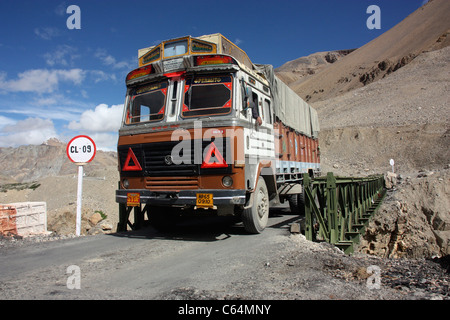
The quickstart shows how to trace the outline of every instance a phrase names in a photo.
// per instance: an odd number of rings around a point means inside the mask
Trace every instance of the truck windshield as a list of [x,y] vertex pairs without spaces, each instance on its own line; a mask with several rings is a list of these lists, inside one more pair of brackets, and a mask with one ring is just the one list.
[[198,76],[186,79],[184,101],[183,103],[182,118],[217,115],[225,115],[230,113],[232,108],[232,75],[219,75],[217,76]]
[[163,119],[165,114],[166,99],[168,83],[166,80],[162,82],[156,83],[146,85],[132,89],[130,93],[130,100],[127,112],[126,119],[126,124],[133,124],[137,123],[159,121]]

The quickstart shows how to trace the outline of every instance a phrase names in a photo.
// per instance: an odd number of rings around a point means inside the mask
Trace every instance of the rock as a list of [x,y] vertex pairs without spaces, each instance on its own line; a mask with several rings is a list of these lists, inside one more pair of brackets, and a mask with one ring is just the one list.
[[104,222],[102,222],[102,224],[100,226],[103,231],[108,231],[113,229],[111,228],[113,228],[111,224]]
[[93,227],[88,230],[87,229],[87,234],[90,235],[102,234],[103,233],[100,227],[96,226]]
[[353,276],[358,279],[363,279],[363,280],[368,278],[372,275],[367,272],[367,268],[365,267],[358,267],[356,271],[354,272]]
[[424,172],[418,172],[420,173],[416,176],[419,178],[427,177],[427,174]]
[[450,230],[444,231],[437,230],[433,230],[433,232],[436,238],[437,243],[439,246],[444,256],[445,255],[449,255],[450,253]]
[[98,224],[99,222],[103,220],[103,219],[99,212],[96,212],[90,216],[88,220],[91,225],[94,226]]
[[300,224],[298,223],[292,223],[290,228],[290,232],[292,233],[296,233],[296,234],[300,233]]
[[386,176],[385,177],[385,182],[386,188],[391,189],[397,185],[397,174],[396,174],[392,172],[387,172]]

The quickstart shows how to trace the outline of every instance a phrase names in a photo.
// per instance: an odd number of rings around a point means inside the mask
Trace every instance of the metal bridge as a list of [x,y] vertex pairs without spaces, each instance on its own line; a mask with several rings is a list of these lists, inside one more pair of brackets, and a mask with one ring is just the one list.
[[354,244],[359,243],[359,237],[364,232],[369,220],[374,214],[379,207],[385,195],[384,175],[380,175],[363,178],[341,177],[335,177],[331,172],[326,175],[328,176],[311,179],[307,173],[303,175],[305,210],[305,237],[311,241],[325,241],[335,245],[348,254],[353,253],[354,248]]

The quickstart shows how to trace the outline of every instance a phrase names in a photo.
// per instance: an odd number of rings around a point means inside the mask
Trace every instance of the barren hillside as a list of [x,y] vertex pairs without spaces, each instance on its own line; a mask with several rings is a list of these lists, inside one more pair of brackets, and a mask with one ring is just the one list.
[[[61,234],[73,234],[75,230],[76,204],[77,198],[77,166],[68,159],[66,152],[66,145],[56,139],[52,139],[40,145],[21,146],[17,148],[0,148],[0,165],[3,169],[0,178],[0,204],[5,204],[19,202],[47,202],[48,230]],[[118,210],[115,201],[115,192],[119,178],[117,167],[117,157],[115,152],[109,152],[97,151],[96,156],[92,162],[85,166],[83,184],[83,202],[82,233],[99,231],[87,221],[97,210],[107,216],[105,223],[115,230],[118,219]]]
[[341,50],[325,52],[320,52],[312,54],[306,57],[302,57],[288,62],[275,70],[278,77],[284,82],[289,85],[297,85],[332,64],[337,62],[356,49],[352,49],[350,50]]
[[[40,145],[31,145],[21,146],[17,148],[0,148],[0,162],[2,169],[0,176],[0,184],[5,183],[22,183],[35,181],[50,176],[59,176],[77,173],[77,167],[68,158],[66,152],[66,145],[62,142],[56,139],[51,139]],[[109,152],[97,151],[94,161],[87,166],[85,171],[88,175],[91,172],[106,166],[117,166],[117,160],[115,152]]]
[[[330,65],[301,83],[292,83],[291,88],[307,101],[314,102],[331,98],[361,87],[379,79],[397,70],[411,61],[422,52],[443,48],[450,43],[448,35],[450,30],[450,0],[433,0],[413,13],[400,23],[379,37],[353,52],[335,63]],[[285,72],[282,77],[288,78]]]
[[323,65],[319,72],[293,81],[302,68],[308,70],[310,57],[294,60],[297,64],[290,62],[278,69],[279,74],[300,96],[309,101],[318,112],[321,127],[320,140],[322,172],[332,171],[339,175],[354,176],[385,173],[392,170],[388,160],[395,159],[395,170],[398,175],[380,212],[371,222],[361,242],[359,251],[389,257],[427,257],[448,255],[450,251],[450,219],[448,186],[450,182],[450,40],[448,36],[450,29],[450,0],[433,0],[409,16],[396,26],[371,42],[331,64]]
[[394,159],[398,179],[394,179],[394,185],[380,211],[371,222],[363,237],[359,251],[389,257],[411,257],[418,258],[448,255],[450,251],[450,219],[448,186],[450,182],[450,108],[450,50],[448,37],[450,8],[450,1],[434,0],[412,14],[399,24],[378,38],[307,79],[299,85],[290,84],[298,93],[309,100],[318,112],[321,125],[320,139],[321,151],[321,163],[323,172],[332,171],[340,175],[357,176],[392,171],[389,160]]
[[449,110],[450,102],[449,88],[450,84],[450,46],[436,51],[421,54],[410,64],[381,80],[343,95],[312,104],[318,111],[321,126],[320,139],[322,159],[322,165],[325,171],[329,170],[336,171],[346,175],[357,175],[366,170],[370,173],[381,173],[390,169],[389,159],[393,158],[396,162],[398,170],[405,172],[413,170],[433,170],[445,167],[450,161],[450,114]]

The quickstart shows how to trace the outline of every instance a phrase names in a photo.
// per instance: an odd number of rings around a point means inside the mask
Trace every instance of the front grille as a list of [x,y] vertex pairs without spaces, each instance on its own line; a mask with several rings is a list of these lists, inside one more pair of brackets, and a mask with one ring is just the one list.
[[145,175],[148,176],[158,177],[163,176],[190,176],[199,174],[199,166],[194,163],[193,159],[194,153],[194,149],[185,148],[183,151],[188,153],[188,155],[181,155],[193,160],[186,161],[186,163],[176,164],[167,164],[165,160],[167,156],[171,156],[173,148],[180,142],[176,141],[171,141],[169,142],[163,142],[144,145],[143,144],[144,167]]
[[198,177],[146,177],[146,189],[153,191],[173,191],[195,189],[199,189],[199,184]]
[[[180,155],[181,159],[185,159],[184,163],[178,164],[167,162],[166,158],[171,156],[173,148],[181,142],[177,141],[160,142],[128,146],[119,146],[118,151],[121,167],[121,172],[123,176],[142,176],[154,178],[160,177],[191,177],[206,174],[212,174],[231,173],[231,163],[225,168],[216,168],[202,169],[198,159],[194,160],[195,140],[192,140],[184,144]],[[131,148],[143,170],[141,171],[123,171],[124,165],[126,161],[128,154],[130,148]],[[230,148],[228,138],[224,138],[222,152],[222,157],[228,161],[227,157]],[[201,148],[202,154],[196,156],[202,157],[205,149],[210,145],[211,141],[201,141]],[[161,180],[157,179],[149,180],[152,184],[158,181],[170,181],[170,179]],[[176,181],[183,181],[179,178],[177,178]]]

